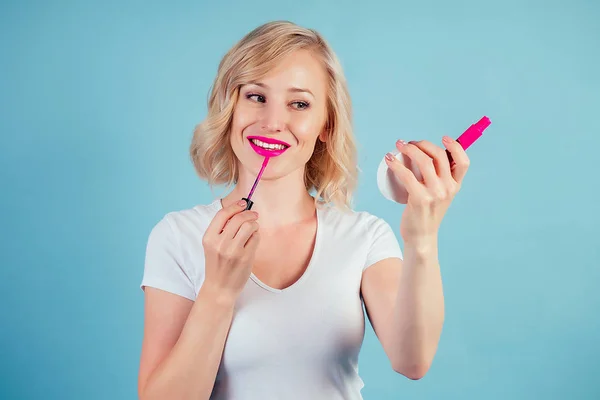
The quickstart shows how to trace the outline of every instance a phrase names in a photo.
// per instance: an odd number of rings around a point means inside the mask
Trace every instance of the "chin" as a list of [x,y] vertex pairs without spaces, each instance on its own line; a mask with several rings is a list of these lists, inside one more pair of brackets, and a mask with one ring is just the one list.
[[[284,178],[294,173],[298,167],[292,165],[286,160],[280,157],[272,157],[262,175],[261,181],[272,181]],[[250,173],[253,179],[257,176],[261,169],[264,158],[254,154],[241,161],[244,170]]]
[[[293,168],[288,164],[277,158],[279,157],[272,157],[262,175],[261,180],[275,180],[284,177],[290,173]],[[260,171],[264,158],[260,156],[258,162],[253,162],[249,165],[244,163],[244,168],[248,171],[250,171],[254,177],[257,176]]]

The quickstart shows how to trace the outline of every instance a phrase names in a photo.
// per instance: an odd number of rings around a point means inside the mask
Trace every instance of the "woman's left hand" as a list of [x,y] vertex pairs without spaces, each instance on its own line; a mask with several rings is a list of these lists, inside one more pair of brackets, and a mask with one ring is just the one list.
[[470,163],[468,156],[460,144],[448,136],[444,136],[442,141],[454,160],[451,164],[444,149],[427,141],[410,142],[398,141],[396,145],[400,152],[419,168],[423,178],[422,182],[417,179],[412,171],[390,154],[386,155],[386,162],[389,167],[404,185],[408,193],[408,200],[401,219],[400,232],[405,243],[419,242],[423,240],[436,239],[441,222],[453,199],[460,189]]

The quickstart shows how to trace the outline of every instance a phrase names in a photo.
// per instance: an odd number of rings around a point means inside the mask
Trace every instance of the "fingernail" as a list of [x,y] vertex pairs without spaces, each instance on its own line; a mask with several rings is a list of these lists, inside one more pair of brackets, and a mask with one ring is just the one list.
[[240,200],[238,203],[239,206],[242,207],[246,206],[246,201],[244,200]]
[[394,156],[392,153],[387,153],[385,156],[386,160],[391,161],[393,161],[395,157]]
[[399,145],[400,147],[406,145],[406,142],[403,140],[399,139],[396,143],[398,147]]
[[442,139],[445,143],[449,143],[451,142],[451,138],[448,136],[443,136],[443,139]]

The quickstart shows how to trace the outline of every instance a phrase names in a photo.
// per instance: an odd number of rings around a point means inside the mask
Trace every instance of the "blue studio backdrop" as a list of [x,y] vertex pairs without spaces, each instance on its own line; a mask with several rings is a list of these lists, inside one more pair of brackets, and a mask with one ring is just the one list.
[[593,1],[426,1],[270,1],[151,1],[3,1],[0,5],[0,213],[0,399],[135,399],[143,322],[143,293],[140,289],[146,241],[151,228],[165,213],[212,201],[213,193],[195,174],[187,154],[193,128],[206,114],[206,99],[221,56],[245,33],[268,20],[287,19],[322,32],[343,62],[353,99],[356,134],[360,147],[360,180],[355,207],[387,219],[398,236],[402,206],[382,198],[375,181],[377,165],[398,139],[425,139],[441,145],[442,134],[455,137],[484,114],[493,121],[482,139],[468,149],[472,167],[440,231],[440,255],[446,302],[446,320],[435,362],[424,379],[415,382],[393,372],[369,324],[360,358],[364,399],[599,399],[600,315],[599,151],[600,145],[600,4]]

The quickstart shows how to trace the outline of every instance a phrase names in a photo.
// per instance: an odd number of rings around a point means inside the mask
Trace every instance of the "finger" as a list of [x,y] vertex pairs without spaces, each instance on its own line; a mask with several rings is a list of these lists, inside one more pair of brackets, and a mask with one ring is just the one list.
[[228,221],[235,215],[245,210],[246,202],[242,200],[232,204],[219,210],[209,225],[207,229],[206,234],[211,235],[219,235],[223,230]]
[[413,172],[404,165],[391,153],[387,153],[385,157],[386,163],[392,171],[404,185],[407,190],[409,194],[416,194],[424,190],[425,190],[424,186],[418,181]]
[[[414,163],[412,159],[407,155],[402,153],[399,153],[402,159],[401,165],[402,163],[408,170],[413,171],[417,168],[417,167],[413,165]],[[423,183],[422,177],[417,177],[417,181],[421,183]]]
[[254,220],[248,220],[241,224],[235,235],[232,240],[231,244],[237,248],[244,248],[248,240],[254,232],[258,231],[260,225]]
[[461,144],[455,140],[445,135],[442,140],[443,143],[447,149],[449,157],[451,161],[451,172],[453,177],[456,182],[460,184],[464,178],[468,170],[470,163],[469,158]]
[[446,151],[442,148],[428,141],[424,140],[423,141],[413,142],[408,142],[415,145],[431,158],[432,158],[434,166],[437,172],[437,174],[443,181],[447,182],[451,179],[453,179],[451,172],[450,165]]
[[233,239],[237,235],[240,228],[244,223],[254,221],[258,218],[258,214],[255,211],[246,210],[233,216],[226,224],[221,235],[226,239]]
[[255,253],[260,241],[260,232],[261,231],[257,230],[250,235],[249,239],[248,239],[244,248],[251,253]]
[[439,178],[437,175],[432,159],[418,147],[411,143],[407,143],[403,141],[399,140],[396,144],[399,151],[403,154],[407,155],[418,167],[424,179],[424,183],[427,185],[435,185]]

